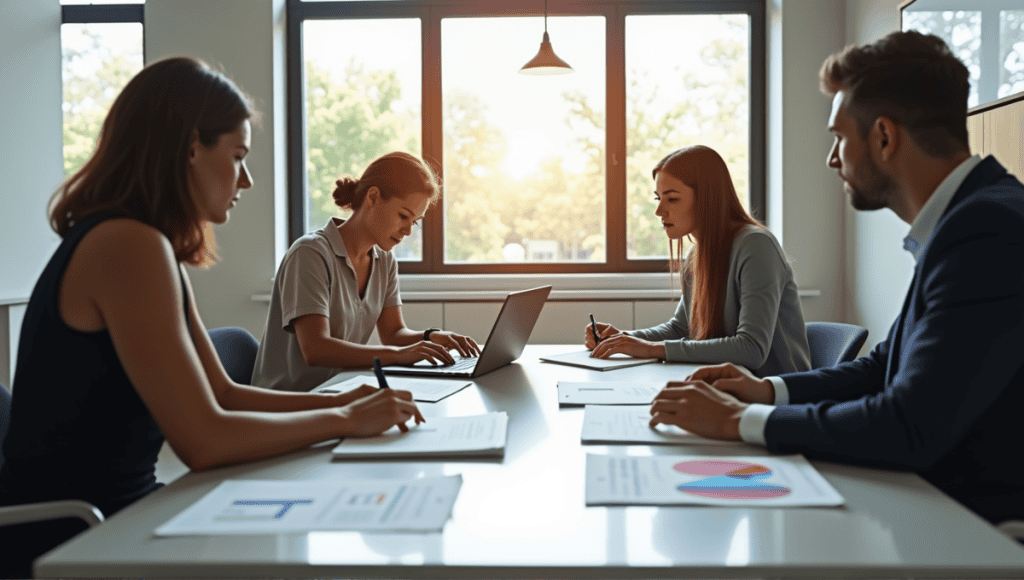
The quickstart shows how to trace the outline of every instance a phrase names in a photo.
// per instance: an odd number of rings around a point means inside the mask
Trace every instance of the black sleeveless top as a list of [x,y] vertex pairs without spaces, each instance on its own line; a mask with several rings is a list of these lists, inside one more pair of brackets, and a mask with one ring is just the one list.
[[[157,488],[155,465],[164,437],[126,375],[107,331],[81,332],[67,326],[60,315],[59,292],[67,265],[80,240],[98,223],[117,216],[107,214],[90,217],[70,228],[35,285],[23,321],[15,371],[10,428],[3,445],[4,466],[0,469],[0,506],[61,499],[82,499],[95,505],[108,516]],[[188,299],[185,292],[185,309],[187,321]]]

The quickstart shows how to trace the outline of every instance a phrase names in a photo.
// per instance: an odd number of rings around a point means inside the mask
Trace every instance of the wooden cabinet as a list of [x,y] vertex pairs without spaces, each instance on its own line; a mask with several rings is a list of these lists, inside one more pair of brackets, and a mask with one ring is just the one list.
[[983,156],[992,155],[1012,174],[1024,182],[1024,100],[1004,104],[997,108],[968,116],[968,129],[971,152]]
[[975,154],[984,155],[984,152],[988,150],[984,140],[984,114],[971,115],[967,118],[968,140],[971,154]]
[[982,113],[984,126],[983,133],[986,154],[991,154],[1009,171],[1024,181],[1024,129],[1021,124],[1024,120],[1024,101],[1017,101]]

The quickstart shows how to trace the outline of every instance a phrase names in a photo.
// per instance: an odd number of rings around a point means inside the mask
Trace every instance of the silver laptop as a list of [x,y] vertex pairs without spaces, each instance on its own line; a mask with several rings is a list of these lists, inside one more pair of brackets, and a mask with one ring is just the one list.
[[552,287],[544,286],[508,294],[486,341],[478,357],[455,357],[455,365],[439,365],[421,361],[413,365],[391,365],[383,367],[385,374],[447,377],[474,378],[511,363],[521,355]]

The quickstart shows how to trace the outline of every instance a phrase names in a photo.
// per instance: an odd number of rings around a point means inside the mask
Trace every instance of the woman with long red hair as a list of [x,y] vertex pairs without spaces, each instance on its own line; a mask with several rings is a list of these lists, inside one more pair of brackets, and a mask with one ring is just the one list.
[[672,362],[701,363],[734,363],[748,368],[758,376],[810,370],[810,358],[806,331],[793,271],[779,242],[765,226],[750,216],[741,205],[727,167],[720,155],[709,147],[698,145],[673,151],[653,168],[657,211],[670,241],[670,256],[674,240],[677,253],[683,237],[690,236],[694,243],[682,267],[683,295],[672,319],[656,327],[624,332],[602,322],[597,325],[600,342],[596,342],[588,324],[584,333],[587,347],[593,350],[592,357],[603,358],[618,353],[636,357],[663,359]]

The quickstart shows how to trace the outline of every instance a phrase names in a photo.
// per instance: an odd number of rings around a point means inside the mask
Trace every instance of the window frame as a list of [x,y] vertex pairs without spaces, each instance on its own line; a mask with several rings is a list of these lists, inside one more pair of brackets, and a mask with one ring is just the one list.
[[120,23],[138,23],[143,25],[143,57],[145,61],[145,37],[144,4],[99,4],[75,5],[61,5],[62,24]]
[[[767,219],[766,178],[767,133],[767,29],[765,0],[550,0],[546,9],[549,16],[605,16],[606,22],[606,197],[605,236],[606,260],[600,263],[576,262],[444,264],[443,201],[430,208],[423,220],[423,253],[421,261],[399,261],[400,274],[573,274],[667,272],[669,266],[666,258],[634,259],[627,258],[626,118],[625,21],[629,15],[685,14],[745,14],[750,17],[749,56],[749,206],[753,215],[763,221]],[[304,60],[302,52],[302,23],[309,20],[405,18],[420,18],[422,51],[422,156],[438,170],[443,181],[443,120],[441,84],[441,19],[457,17],[543,16],[544,3],[536,0],[506,0],[499,4],[484,0],[393,0],[317,1],[287,0],[287,125],[288,239],[291,244],[305,233],[307,197],[305,163],[306,150],[304,80]],[[523,38],[524,60],[532,54],[534,38]]]

